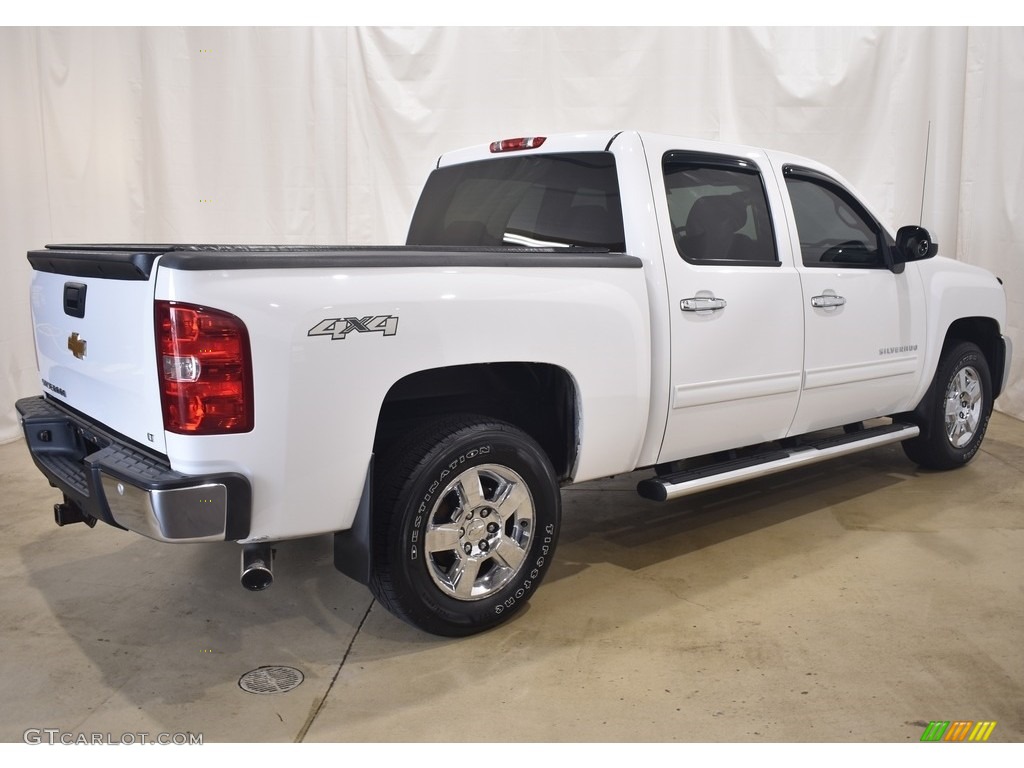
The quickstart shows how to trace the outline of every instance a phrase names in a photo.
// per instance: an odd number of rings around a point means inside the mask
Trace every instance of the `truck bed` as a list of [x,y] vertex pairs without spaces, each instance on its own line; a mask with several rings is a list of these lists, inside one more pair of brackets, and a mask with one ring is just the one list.
[[435,246],[246,245],[241,244],[55,244],[27,253],[34,270],[73,276],[147,280],[157,258],[162,256],[161,265],[168,268],[190,271],[233,269],[327,268],[488,267],[512,267],[639,268],[643,265],[639,258],[602,249],[581,247],[557,248]]

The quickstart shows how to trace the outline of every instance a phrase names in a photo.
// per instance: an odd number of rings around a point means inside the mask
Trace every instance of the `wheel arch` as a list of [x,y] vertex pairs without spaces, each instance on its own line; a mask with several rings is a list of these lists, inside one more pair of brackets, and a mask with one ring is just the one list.
[[991,377],[993,401],[1000,395],[1003,382],[1006,363],[1006,355],[998,322],[990,317],[968,317],[955,320],[947,329],[943,343],[943,353],[953,345],[961,341],[971,342],[977,345],[986,359]]
[[531,362],[497,362],[440,367],[410,373],[394,383],[385,396],[379,412],[373,450],[357,511],[350,528],[334,533],[334,564],[339,571],[364,584],[368,584],[373,570],[373,495],[375,458],[421,423],[454,413],[471,413],[504,421],[520,429],[534,439],[548,456],[560,482],[572,480],[578,462],[581,431],[579,388],[575,378],[564,368],[550,364]]
[[570,480],[574,473],[580,445],[579,389],[573,376],[565,369],[551,364],[530,362],[499,362],[447,366],[411,373],[393,384],[382,402],[374,444],[375,455],[418,422],[453,413],[474,413],[508,422],[530,435],[546,452],[560,481]]

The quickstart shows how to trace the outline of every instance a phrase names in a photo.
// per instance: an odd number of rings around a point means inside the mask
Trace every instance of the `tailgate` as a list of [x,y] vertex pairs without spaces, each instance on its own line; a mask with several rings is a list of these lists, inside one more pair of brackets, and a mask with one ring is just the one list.
[[34,271],[31,289],[31,308],[41,384],[47,396],[74,409],[90,419],[146,447],[164,453],[165,445],[154,339],[154,288],[157,258],[164,248],[149,246],[48,246],[46,250],[28,252],[28,257]]

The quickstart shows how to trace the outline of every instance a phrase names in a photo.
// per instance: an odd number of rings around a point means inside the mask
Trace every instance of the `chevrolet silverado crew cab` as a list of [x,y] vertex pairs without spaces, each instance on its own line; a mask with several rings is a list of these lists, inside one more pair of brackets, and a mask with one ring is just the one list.
[[65,497],[54,509],[57,524],[100,521],[165,542],[232,541],[242,546],[242,583],[252,590],[270,586],[275,541],[332,533],[336,568],[363,582],[392,613],[431,633],[460,636],[493,627],[523,607],[550,568],[560,528],[560,486],[649,467],[638,493],[658,502],[895,441],[924,468],[955,469],[975,456],[1010,366],[1004,291],[989,272],[939,257],[926,229],[910,225],[892,233],[838,174],[814,161],[780,152],[636,132],[607,132],[504,140],[443,155],[425,185],[404,246],[54,245],[27,254],[32,267],[31,304],[43,395],[16,403],[36,466]]

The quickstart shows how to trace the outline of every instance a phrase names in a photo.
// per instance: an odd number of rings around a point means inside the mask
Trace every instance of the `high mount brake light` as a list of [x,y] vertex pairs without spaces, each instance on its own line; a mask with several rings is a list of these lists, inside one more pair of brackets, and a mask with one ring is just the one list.
[[254,417],[251,352],[247,329],[239,318],[218,310],[177,302],[157,301],[155,315],[158,365],[164,426],[166,430],[180,434],[206,435],[248,432],[252,430]]
[[516,151],[540,147],[545,141],[547,137],[518,137],[520,138],[505,139],[492,142],[489,147],[491,153],[496,153],[510,151]]

